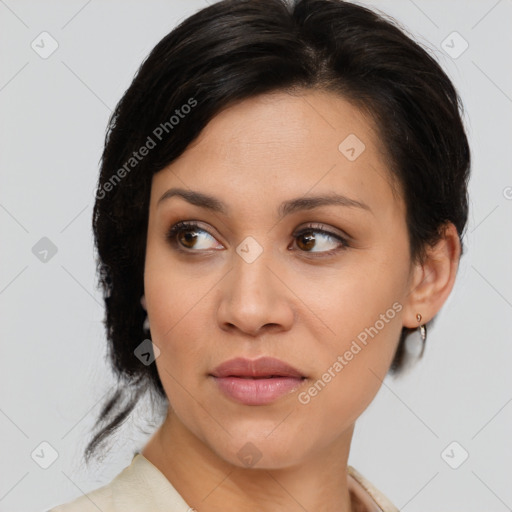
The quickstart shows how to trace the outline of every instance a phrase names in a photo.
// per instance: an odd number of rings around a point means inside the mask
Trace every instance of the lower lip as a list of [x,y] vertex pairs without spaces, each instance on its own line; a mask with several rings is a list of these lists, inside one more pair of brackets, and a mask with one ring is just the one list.
[[265,405],[273,402],[279,398],[296,390],[302,383],[304,379],[291,377],[281,377],[263,378],[255,379],[251,378],[229,377],[213,377],[222,392],[231,399],[246,405]]

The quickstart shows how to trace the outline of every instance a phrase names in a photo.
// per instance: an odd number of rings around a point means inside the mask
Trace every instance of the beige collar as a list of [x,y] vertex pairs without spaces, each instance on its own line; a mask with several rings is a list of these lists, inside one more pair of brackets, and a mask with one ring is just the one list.
[[[351,496],[354,512],[399,512],[398,508],[393,505],[390,500],[352,466],[347,466],[348,482],[348,488]],[[147,459],[141,453],[137,453],[132,460],[132,466],[139,469],[150,479],[156,482],[159,491],[165,491],[168,500],[171,494],[173,503],[179,506],[175,511],[180,511],[189,512],[189,507],[163,474]]]
[[392,502],[370,482],[355,469],[351,466],[347,466],[348,480],[348,486],[351,497],[354,512],[399,512],[398,508],[394,506]]
[[[133,457],[130,465],[124,468],[110,483],[81,496],[72,501],[51,509],[49,512],[96,512],[100,510],[104,512],[124,512],[128,510],[135,512],[189,512],[193,511],[161,471],[140,453],[136,453]],[[349,465],[347,469],[348,486],[353,512],[399,512],[393,504],[366,479]]]

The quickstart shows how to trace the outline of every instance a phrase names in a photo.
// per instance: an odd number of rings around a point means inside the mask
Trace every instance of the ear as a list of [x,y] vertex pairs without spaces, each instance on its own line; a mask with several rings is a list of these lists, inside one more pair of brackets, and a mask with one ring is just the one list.
[[[419,323],[424,324],[431,320],[436,315],[451,293],[455,280],[458,268],[461,251],[461,245],[455,225],[449,221],[444,227],[442,236],[435,246],[428,246],[426,250],[426,256],[423,262],[415,264],[411,271],[409,290],[404,306],[403,325],[410,328],[417,328]],[[416,317],[418,313],[422,316],[420,323]]]

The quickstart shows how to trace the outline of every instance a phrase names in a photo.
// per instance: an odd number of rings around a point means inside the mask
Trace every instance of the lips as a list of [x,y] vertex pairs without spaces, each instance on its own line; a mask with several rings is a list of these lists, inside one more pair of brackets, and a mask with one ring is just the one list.
[[304,377],[297,369],[278,359],[269,357],[262,357],[255,360],[251,360],[243,358],[237,358],[226,361],[217,367],[212,373],[213,376],[221,378],[228,377],[251,378],[293,377],[296,378],[302,378]]
[[297,390],[302,384],[306,377],[293,367],[277,359],[268,357],[263,357],[255,360],[236,358],[225,362],[220,365],[210,374],[220,391],[228,398],[244,405],[266,405],[274,402],[281,397]]

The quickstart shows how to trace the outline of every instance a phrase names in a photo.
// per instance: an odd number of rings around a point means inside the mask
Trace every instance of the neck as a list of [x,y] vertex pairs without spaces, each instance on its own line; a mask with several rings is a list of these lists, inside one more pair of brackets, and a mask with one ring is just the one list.
[[192,509],[204,512],[254,511],[271,512],[284,510],[297,511],[354,512],[348,489],[346,471],[353,426],[332,443],[300,464],[283,468],[271,469],[244,468],[232,464],[224,460],[184,426],[173,413],[169,412],[165,421],[142,450],[142,454],[161,471]]

